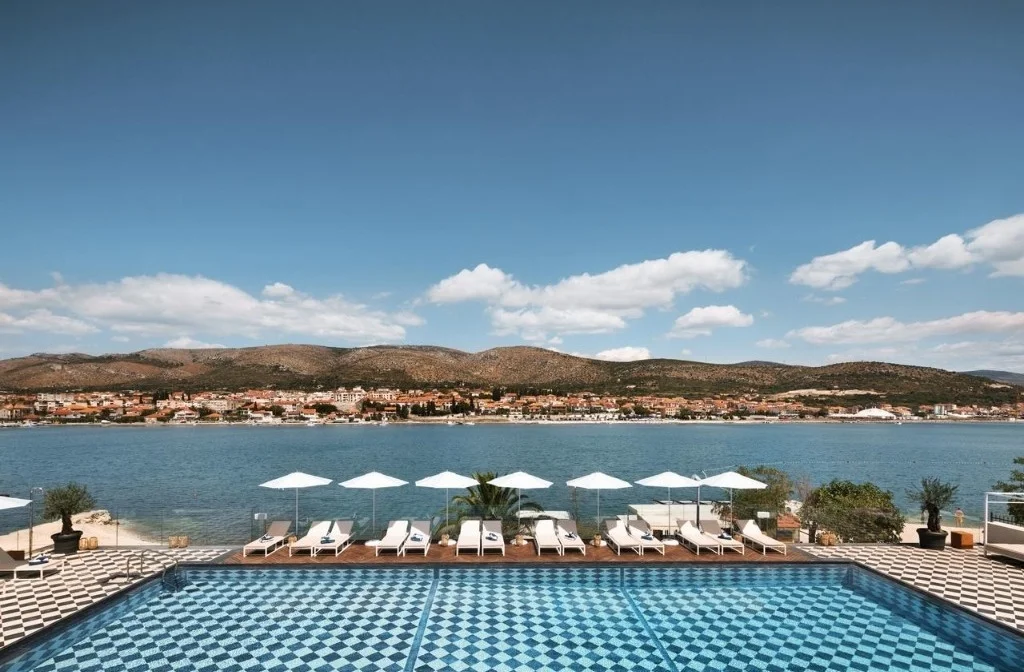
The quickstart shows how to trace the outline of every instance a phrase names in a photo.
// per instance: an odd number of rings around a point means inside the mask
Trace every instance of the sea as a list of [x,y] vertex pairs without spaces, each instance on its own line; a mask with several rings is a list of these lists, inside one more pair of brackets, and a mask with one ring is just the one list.
[[[295,492],[264,489],[258,484],[297,470],[334,479],[334,484],[299,491],[300,521],[351,517],[367,532],[372,518],[379,530],[390,519],[444,516],[445,492],[412,486],[414,481],[447,469],[458,473],[526,471],[555,483],[551,488],[523,492],[548,510],[573,510],[567,480],[599,470],[631,482],[669,469],[685,475],[709,475],[741,466],[770,465],[817,485],[833,479],[867,480],[893,492],[899,506],[912,513],[905,491],[925,477],[937,477],[960,484],[958,504],[970,519],[981,517],[985,492],[1011,472],[1013,458],[1024,454],[1024,423],[958,423],[885,424],[785,423],[761,424],[606,424],[350,425],[253,427],[240,425],[132,427],[66,426],[0,430],[0,494],[27,498],[32,487],[50,488],[72,480],[88,486],[99,507],[155,537],[188,533],[195,543],[239,543],[262,529],[261,513],[270,519],[293,519]],[[664,490],[634,485],[628,489],[600,492],[601,514],[624,512],[628,505],[666,497]],[[374,470],[408,481],[410,485],[373,491],[344,489],[336,483]],[[26,509],[0,511],[0,534],[28,527]],[[596,516],[597,492],[579,491],[575,505],[582,516]],[[728,494],[705,487],[701,498],[726,498]],[[672,492],[673,499],[694,499],[693,490]]]

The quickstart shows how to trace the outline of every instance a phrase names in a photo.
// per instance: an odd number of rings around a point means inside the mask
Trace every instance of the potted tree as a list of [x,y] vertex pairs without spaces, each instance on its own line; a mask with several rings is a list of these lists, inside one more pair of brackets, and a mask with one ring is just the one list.
[[95,506],[95,501],[84,486],[71,482],[64,486],[48,490],[45,495],[44,504],[44,517],[51,520],[60,519],[62,523],[61,531],[50,536],[54,543],[54,553],[61,553],[65,554],[77,552],[82,532],[74,530],[72,526],[72,516],[90,510]]
[[923,478],[920,488],[906,491],[908,498],[919,505],[922,512],[927,514],[927,527],[918,528],[919,542],[920,547],[924,549],[936,549],[940,550],[944,548],[948,532],[941,529],[941,522],[940,513],[942,508],[947,508],[953,501],[958,490],[958,485],[943,482],[936,478]]

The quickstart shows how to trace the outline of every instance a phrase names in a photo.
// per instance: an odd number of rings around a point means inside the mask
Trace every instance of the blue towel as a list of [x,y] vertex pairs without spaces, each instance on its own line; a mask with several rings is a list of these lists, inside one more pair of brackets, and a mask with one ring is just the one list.
[[486,535],[486,540],[491,541],[496,541],[499,539],[498,535],[492,532],[488,532]]
[[42,565],[48,563],[48,557],[38,557],[28,561],[28,565]]
[[651,541],[654,539],[653,535],[649,534],[643,534],[640,539],[647,541]]
[[321,541],[321,544],[330,544],[335,543],[333,539],[329,537],[322,537],[320,541]]
[[418,534],[414,534],[409,538],[414,542],[422,542],[424,538],[423,535]]
[[727,540],[731,540],[732,536],[723,532],[723,533],[719,535],[719,538],[722,539]]
[[577,534],[572,532],[567,532],[565,535],[566,538],[572,540],[577,538]]

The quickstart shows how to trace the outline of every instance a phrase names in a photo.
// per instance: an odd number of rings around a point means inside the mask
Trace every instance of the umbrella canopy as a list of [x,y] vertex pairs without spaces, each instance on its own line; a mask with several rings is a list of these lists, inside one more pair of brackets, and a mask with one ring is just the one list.
[[330,483],[331,479],[324,478],[301,472],[294,472],[283,476],[260,484],[260,487],[264,487],[274,489],[295,489],[295,525],[296,535],[299,531],[298,500],[298,489],[302,488],[326,485]]
[[598,521],[600,524],[600,490],[631,488],[631,484],[621,479],[599,472],[594,472],[585,476],[567,481],[568,487],[576,487],[591,490],[597,490],[597,503]]
[[[544,489],[551,486],[552,482],[545,480],[522,471],[521,471],[492,479],[488,484],[503,488],[513,488],[517,489],[517,495],[521,496],[521,489]],[[521,506],[520,497],[517,497],[517,517],[521,512]]]
[[733,489],[765,489],[768,485],[733,471],[729,471],[709,477],[701,480],[701,485],[728,489],[730,494],[730,519],[734,521],[733,498]]
[[371,489],[372,493],[372,522],[371,537],[375,536],[375,493],[376,489],[394,487],[406,485],[407,481],[388,476],[379,472],[374,471],[352,479],[339,483],[341,487],[357,489]]
[[489,484],[504,488],[529,489],[543,489],[551,486],[553,483],[532,475],[525,472],[520,471],[503,476],[498,477],[490,481]]
[[[672,499],[671,492],[672,488],[700,487],[700,481],[671,471],[667,471],[656,475],[636,481],[637,484],[652,487],[663,487],[667,489],[668,493],[669,526],[674,529],[674,524],[672,516]],[[698,499],[698,520],[699,518],[699,497]]]
[[0,510],[18,508],[26,506],[30,504],[32,500],[15,498],[6,496],[0,496]]
[[469,488],[478,485],[477,480],[448,471],[445,471],[429,477],[415,481],[416,487],[423,487],[437,489],[444,489],[446,493],[446,528],[449,523],[449,502],[448,491],[453,488]]

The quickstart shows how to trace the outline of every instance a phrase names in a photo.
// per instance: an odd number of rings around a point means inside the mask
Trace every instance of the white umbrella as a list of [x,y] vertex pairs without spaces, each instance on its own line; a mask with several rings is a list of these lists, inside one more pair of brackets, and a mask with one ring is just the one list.
[[[684,488],[695,487],[699,489],[700,485],[700,481],[670,471],[666,471],[656,475],[636,481],[637,484],[652,487],[663,487],[667,489],[668,493],[669,521],[669,528],[675,529],[674,521],[672,517],[672,499],[671,492],[672,488]],[[698,499],[698,520],[699,518],[699,497]]]
[[414,482],[416,486],[437,489],[444,489],[446,492],[446,528],[449,523],[449,490],[453,488],[467,488],[479,485],[478,480],[448,471],[444,471],[435,475]]
[[[729,471],[709,477],[701,480],[701,485],[715,487],[729,490],[730,496],[730,518],[733,523],[735,519],[733,508],[733,489],[765,489],[768,485],[733,471]],[[698,512],[699,510],[699,500],[698,502]]]
[[[372,493],[372,520],[371,537],[374,537],[376,533],[375,518],[375,489],[382,488],[395,487],[407,484],[407,481],[402,480],[374,471],[352,479],[339,483],[340,487],[360,489],[371,489]],[[368,542],[368,545],[375,545],[375,543]],[[371,539],[371,542],[375,542],[376,540]]]
[[567,481],[567,485],[571,487],[576,487],[591,490],[597,490],[597,505],[598,519],[599,525],[601,520],[600,513],[600,490],[619,489],[631,487],[630,483],[612,476],[599,472],[595,472],[585,476]]
[[330,483],[331,479],[324,478],[300,472],[294,472],[289,474],[266,482],[259,485],[263,487],[274,489],[295,489],[295,529],[297,535],[299,532],[298,495],[298,489],[302,488],[326,485]]
[[15,498],[6,496],[0,495],[0,510],[18,508],[29,505],[32,500]]
[[520,498],[522,489],[544,489],[551,486],[553,483],[532,475],[525,472],[520,471],[493,479],[487,483],[495,486],[505,488],[517,488],[517,517],[521,510]]

